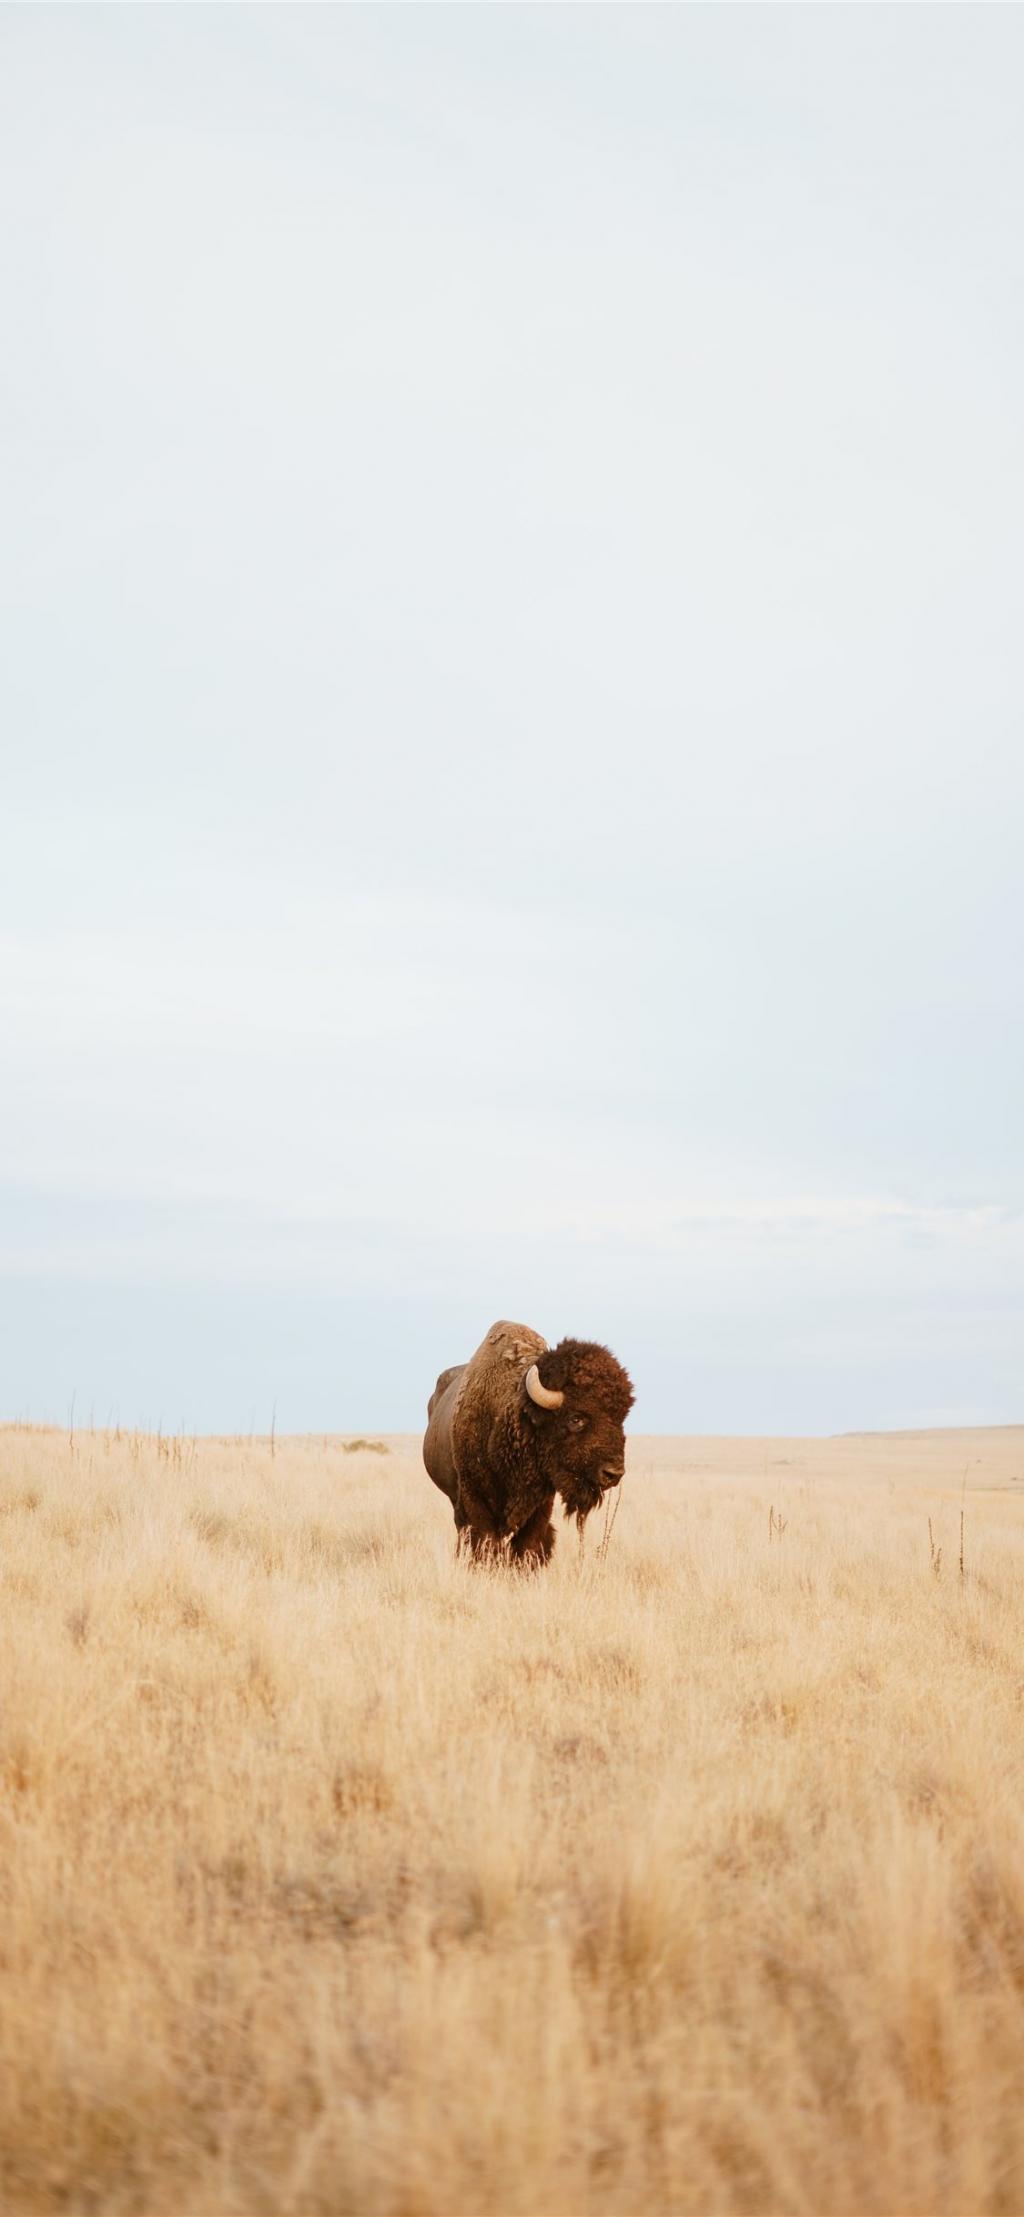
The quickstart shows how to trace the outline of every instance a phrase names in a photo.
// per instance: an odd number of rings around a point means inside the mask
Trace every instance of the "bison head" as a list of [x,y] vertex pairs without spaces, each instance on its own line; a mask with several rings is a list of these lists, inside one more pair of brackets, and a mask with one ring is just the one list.
[[538,1458],[552,1489],[560,1494],[567,1512],[582,1522],[609,1488],[618,1484],[624,1472],[624,1422],[635,1397],[630,1379],[615,1357],[600,1345],[565,1338],[556,1348],[544,1352],[526,1374],[522,1390],[522,1417],[535,1433]]

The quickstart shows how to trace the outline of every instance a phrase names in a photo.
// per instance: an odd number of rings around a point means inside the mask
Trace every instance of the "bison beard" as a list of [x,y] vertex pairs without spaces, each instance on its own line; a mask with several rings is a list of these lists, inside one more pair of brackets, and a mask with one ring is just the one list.
[[460,1547],[467,1542],[475,1558],[507,1551],[511,1559],[535,1567],[549,1559],[556,1538],[550,1519],[556,1493],[580,1527],[624,1469],[624,1421],[635,1396],[627,1373],[607,1348],[567,1338],[552,1350],[528,1327],[502,1321],[493,1326],[469,1362],[441,1373],[430,1401],[422,1456],[429,1476],[452,1503]]

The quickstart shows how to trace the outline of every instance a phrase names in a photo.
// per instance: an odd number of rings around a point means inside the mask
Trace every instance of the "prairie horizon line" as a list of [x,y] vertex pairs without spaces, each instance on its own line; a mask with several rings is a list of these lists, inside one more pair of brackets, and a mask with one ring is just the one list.
[[[324,1430],[319,1427],[291,1430],[209,1430],[187,1427],[129,1423],[57,1422],[17,1417],[0,1417],[0,1431],[45,1433],[55,1435],[122,1438],[127,1435],[148,1439],[283,1447],[289,1443],[323,1441],[324,1445],[357,1446],[371,1452],[388,1443],[418,1442],[422,1435],[420,1429],[374,1426]],[[1024,1415],[1017,1421],[987,1423],[967,1421],[938,1425],[864,1427],[820,1432],[745,1429],[732,1431],[649,1430],[626,1433],[627,1445],[645,1443],[782,1441],[809,1444],[873,1439],[908,1439],[953,1437],[959,1434],[1024,1434]]]

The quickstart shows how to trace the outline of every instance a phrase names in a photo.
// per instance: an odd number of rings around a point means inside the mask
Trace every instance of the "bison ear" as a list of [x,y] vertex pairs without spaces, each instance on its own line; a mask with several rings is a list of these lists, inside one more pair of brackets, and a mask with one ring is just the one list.
[[[540,1429],[550,1422],[552,1410],[536,1399],[530,1388],[528,1378],[522,1379],[519,1399],[521,1413],[533,1429]],[[559,1395],[559,1406],[562,1399]]]

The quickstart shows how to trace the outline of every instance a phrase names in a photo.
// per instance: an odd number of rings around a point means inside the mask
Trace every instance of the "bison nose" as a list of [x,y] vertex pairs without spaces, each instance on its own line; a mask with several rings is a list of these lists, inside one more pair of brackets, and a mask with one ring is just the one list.
[[620,1466],[603,1466],[601,1473],[602,1478],[606,1487],[617,1485],[621,1480],[624,1474],[624,1469]]

